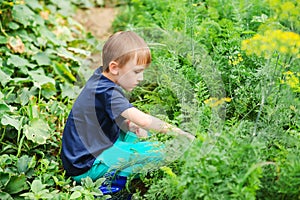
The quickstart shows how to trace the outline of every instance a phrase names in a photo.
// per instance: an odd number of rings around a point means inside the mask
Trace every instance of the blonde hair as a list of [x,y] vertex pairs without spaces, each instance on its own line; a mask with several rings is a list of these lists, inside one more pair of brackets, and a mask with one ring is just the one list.
[[118,32],[109,37],[109,38],[104,45],[102,51],[103,71],[109,71],[109,64],[112,60],[116,62],[122,67],[129,61],[132,59],[137,58],[136,63],[138,65],[144,65],[148,66],[151,62],[151,55],[149,47],[143,39],[135,33],[131,31],[125,31],[123,32]]

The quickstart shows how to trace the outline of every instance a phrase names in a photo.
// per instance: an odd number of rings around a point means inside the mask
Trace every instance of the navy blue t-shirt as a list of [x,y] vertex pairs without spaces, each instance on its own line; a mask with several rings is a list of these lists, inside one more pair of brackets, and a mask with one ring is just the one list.
[[64,129],[62,141],[62,152],[61,154],[62,162],[68,176],[76,176],[82,174],[90,169],[97,156],[98,156],[106,149],[112,146],[119,136],[120,130],[119,126],[125,119],[120,114],[127,109],[132,107],[128,100],[124,95],[121,88],[109,79],[102,75],[101,68],[98,68],[90,78],[76,100],[69,115]]

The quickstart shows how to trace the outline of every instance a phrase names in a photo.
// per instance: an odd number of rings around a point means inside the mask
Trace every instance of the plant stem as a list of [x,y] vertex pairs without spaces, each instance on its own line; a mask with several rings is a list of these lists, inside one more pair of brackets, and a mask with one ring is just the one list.
[[2,143],[2,141],[4,138],[6,130],[6,127],[5,127],[1,137],[0,139],[0,143]]
[[0,19],[0,29],[4,36],[5,35],[7,38],[8,36],[3,28],[1,21]]

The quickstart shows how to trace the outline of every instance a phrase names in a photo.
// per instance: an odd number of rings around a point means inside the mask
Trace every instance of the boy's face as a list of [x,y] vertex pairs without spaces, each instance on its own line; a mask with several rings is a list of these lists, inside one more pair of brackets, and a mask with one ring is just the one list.
[[117,83],[118,84],[125,90],[128,91],[132,91],[143,79],[143,74],[145,69],[145,65],[136,65],[136,61],[135,59],[131,59],[126,65],[121,68],[119,68],[119,71]]

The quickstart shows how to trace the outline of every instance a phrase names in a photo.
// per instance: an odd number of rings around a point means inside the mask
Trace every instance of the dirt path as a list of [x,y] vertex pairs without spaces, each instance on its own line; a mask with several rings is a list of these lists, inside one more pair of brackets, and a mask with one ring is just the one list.
[[76,20],[80,23],[97,38],[101,40],[103,40],[107,38],[111,33],[111,26],[114,19],[118,11],[114,8],[90,8],[92,9],[82,10],[78,10],[78,11],[75,16],[75,20]]
[[[111,35],[112,31],[112,23],[114,19],[117,14],[117,9],[115,8],[89,8],[91,9],[83,10],[78,10],[74,17],[74,19],[84,26],[85,27],[87,31],[91,32],[93,36],[94,36],[100,40],[106,40],[109,35]],[[93,53],[91,56],[87,58],[88,64],[90,68],[94,69],[100,66],[102,62],[101,61],[101,56],[100,52],[98,53]]]

